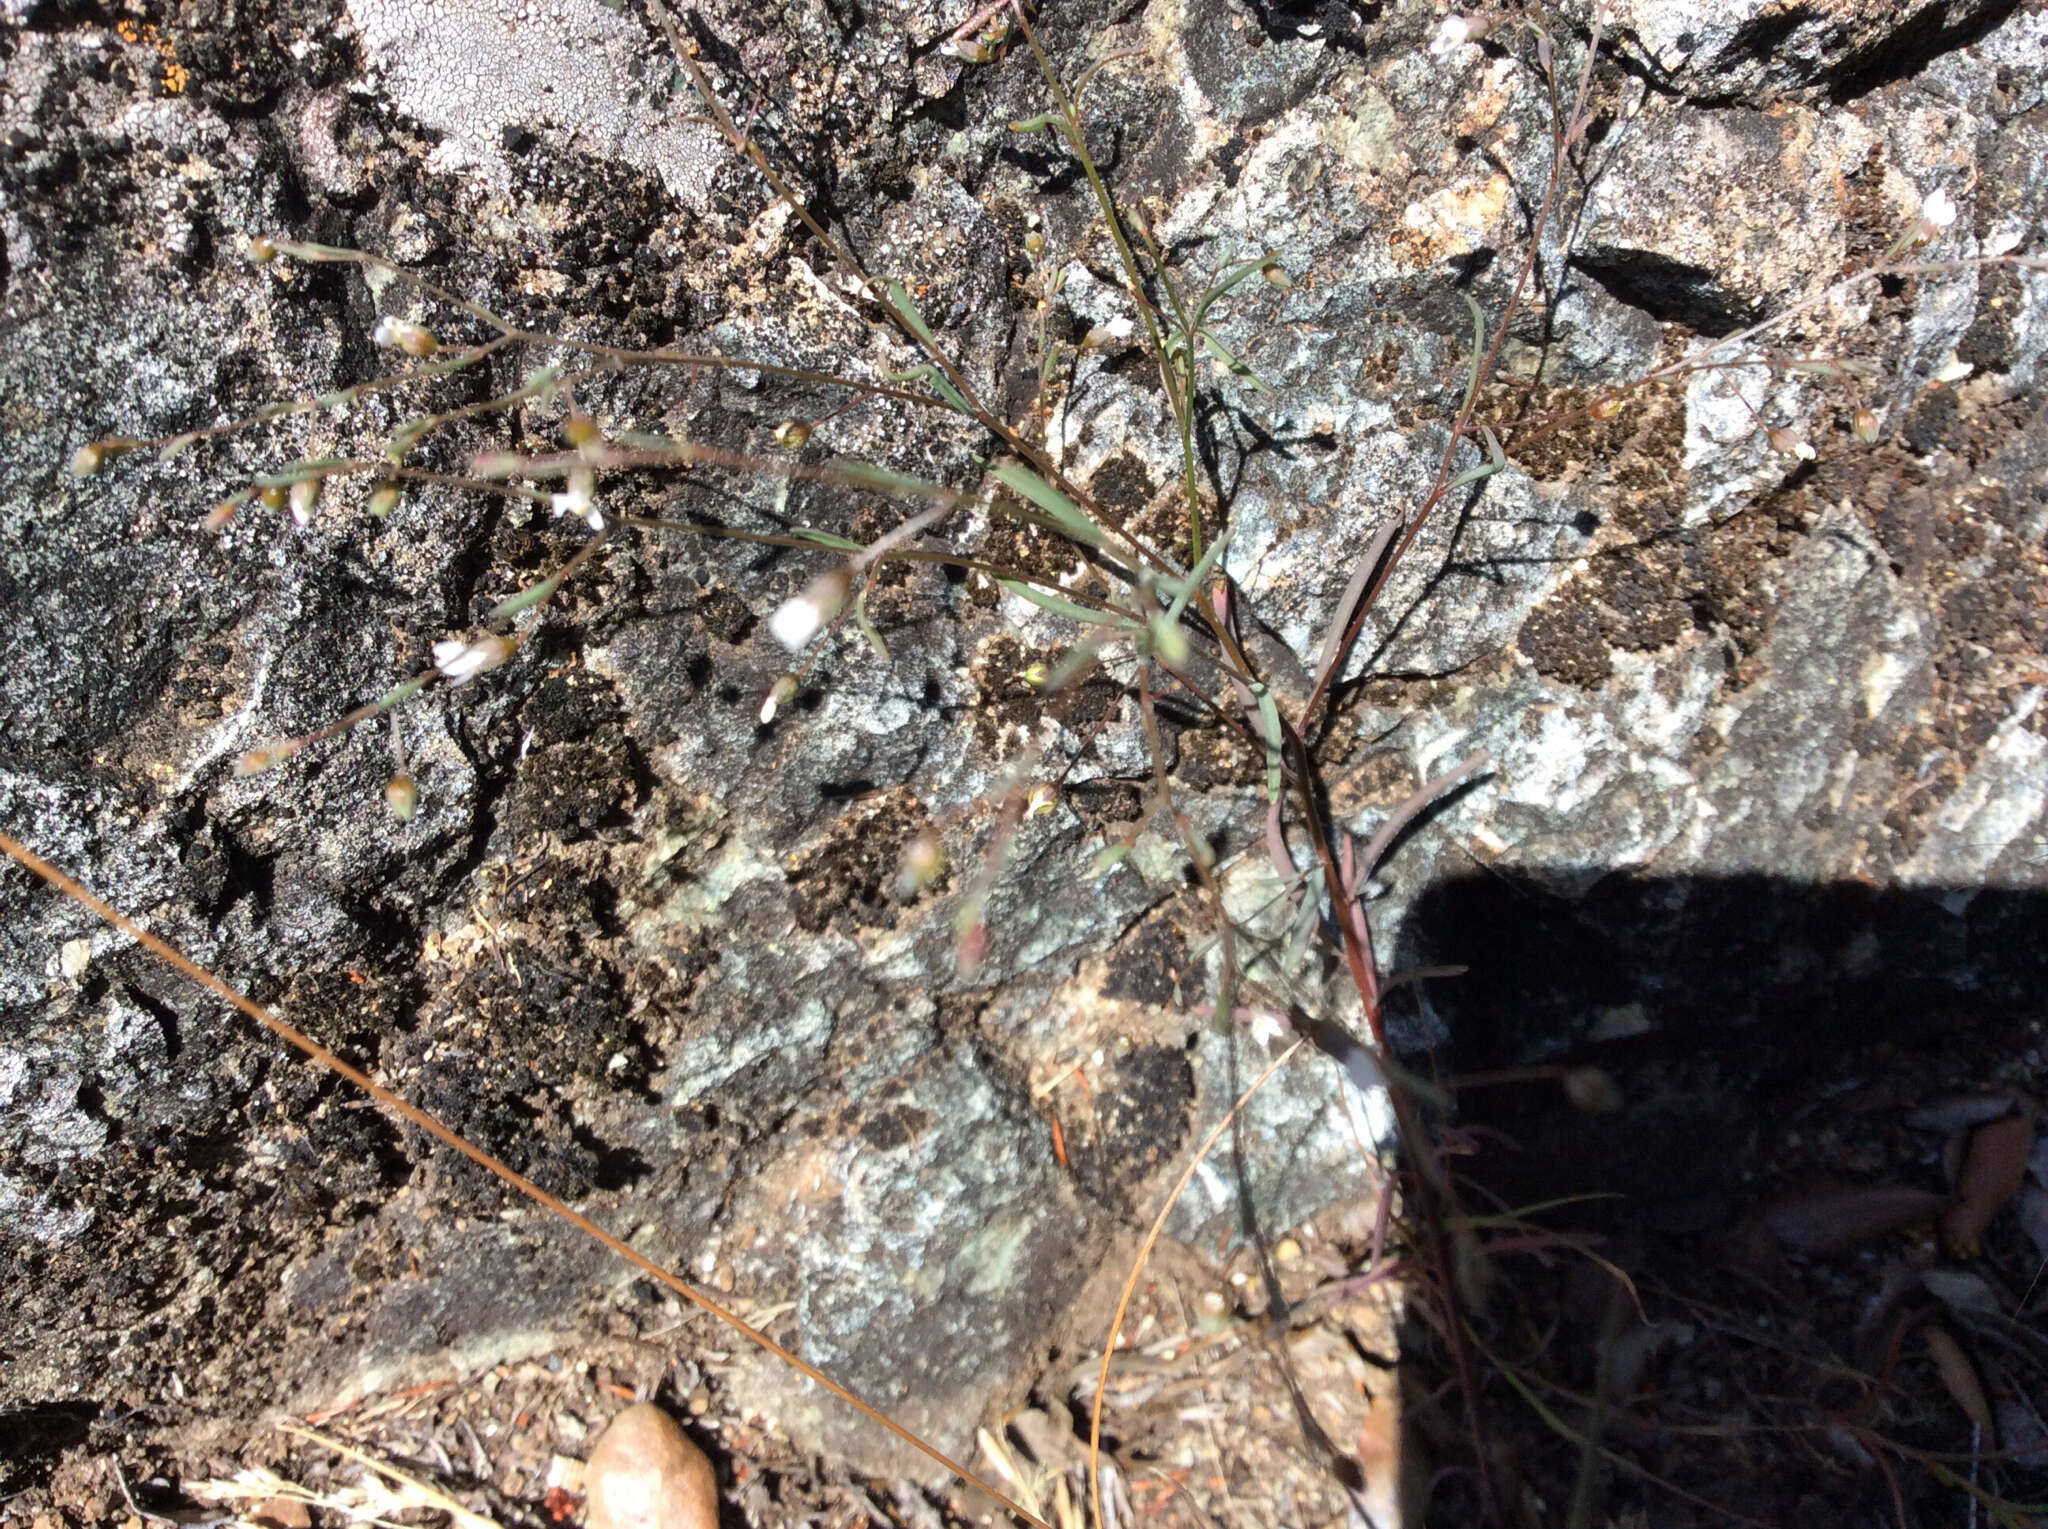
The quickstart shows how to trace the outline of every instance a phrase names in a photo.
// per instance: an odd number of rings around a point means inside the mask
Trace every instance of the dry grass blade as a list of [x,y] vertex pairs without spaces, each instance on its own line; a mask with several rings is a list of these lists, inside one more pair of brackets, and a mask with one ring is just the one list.
[[348,1081],[391,1112],[449,1146],[528,1199],[587,1236],[851,1406],[953,1474],[979,1488],[1016,1515],[1041,1529],[1051,1527],[942,1451],[894,1421],[764,1333],[475,1145],[429,1114],[396,1095],[105,902],[2,831],[0,847],[14,861],[136,942],[185,976],[220,997],[325,1068]]
[[451,1523],[466,1529],[500,1529],[495,1521],[466,1508],[456,1500],[412,1475],[353,1446],[299,1425],[280,1424],[280,1431],[302,1438],[340,1455],[397,1482],[412,1496],[417,1498],[417,1506],[428,1507],[447,1515]]
[[1142,1242],[1117,1304],[1105,1342],[1090,1419],[1088,1475],[1096,1523],[1105,1525],[1101,1487],[1100,1441],[1102,1416],[1110,1369],[1123,1319],[1150,1255],[1173,1208],[1201,1164],[1252,1097],[1300,1050],[1306,1042],[1298,1039],[1284,1051],[1248,1086],[1200,1145],[1170,1191]]

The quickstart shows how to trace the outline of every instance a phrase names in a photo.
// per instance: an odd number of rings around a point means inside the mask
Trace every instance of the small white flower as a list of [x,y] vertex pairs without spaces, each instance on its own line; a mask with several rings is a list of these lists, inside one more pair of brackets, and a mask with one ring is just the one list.
[[1265,1009],[1256,1009],[1251,1012],[1248,1029],[1251,1040],[1262,1048],[1269,1049],[1287,1034],[1291,1027],[1283,1017],[1271,1010]]
[[1974,365],[1960,360],[1953,355],[1935,372],[1932,379],[1935,383],[1944,384],[1952,383],[1965,379],[1974,372]]
[[823,625],[824,615],[807,593],[786,601],[776,609],[770,620],[770,632],[790,652],[800,651]]
[[822,627],[840,613],[850,592],[851,578],[846,569],[836,569],[815,579],[801,594],[786,601],[773,613],[769,623],[771,634],[787,649],[793,653],[803,648]]
[[2003,256],[2019,246],[2023,236],[2019,230],[2008,229],[1987,239],[1983,246],[1983,254],[1988,257]]
[[764,727],[771,724],[781,705],[796,695],[798,684],[796,676],[785,674],[777,679],[764,700],[760,713],[760,724]]
[[1771,449],[1803,461],[1815,460],[1816,450],[1801,432],[1785,427],[1776,427],[1765,430]]
[[1052,811],[1059,801],[1056,789],[1049,784],[1041,782],[1034,785],[1028,794],[1023,816],[1027,820]]
[[511,639],[495,634],[487,634],[472,640],[452,637],[435,642],[432,650],[436,668],[452,686],[460,686],[503,663],[512,656],[517,646]]
[[393,348],[398,344],[399,326],[400,321],[389,315],[380,316],[372,335],[372,343],[381,348]]
[[568,492],[552,494],[551,499],[551,511],[554,516],[573,515],[581,519],[594,531],[603,531],[605,527],[604,515],[596,506],[589,488],[581,483],[572,483]]
[[1428,46],[1430,56],[1442,58],[1470,40],[1472,31],[1471,23],[1463,16],[1455,14],[1444,18]]
[[1920,212],[1920,221],[1923,228],[1935,232],[1947,229],[1954,223],[1958,212],[1957,204],[1945,188],[1938,186],[1927,194],[1923,201]]

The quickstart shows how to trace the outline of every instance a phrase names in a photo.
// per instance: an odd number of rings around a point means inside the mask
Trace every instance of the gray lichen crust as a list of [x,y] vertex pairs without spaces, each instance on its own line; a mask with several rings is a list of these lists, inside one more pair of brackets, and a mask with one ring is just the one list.
[[445,136],[434,157],[435,169],[451,173],[472,169],[501,185],[508,175],[503,151],[508,132],[539,134],[556,146],[627,164],[657,176],[678,203],[700,210],[723,149],[715,130],[670,97],[668,51],[632,19],[594,0],[352,0],[349,11],[377,80],[397,108]]

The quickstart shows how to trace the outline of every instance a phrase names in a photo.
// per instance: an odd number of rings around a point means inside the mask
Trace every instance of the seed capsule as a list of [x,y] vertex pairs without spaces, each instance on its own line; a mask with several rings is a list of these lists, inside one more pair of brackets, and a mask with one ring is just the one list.
[[789,450],[798,450],[808,442],[813,428],[810,423],[791,419],[781,423],[774,432],[773,438],[778,445]]
[[99,443],[90,443],[77,449],[71,461],[71,470],[74,476],[81,478],[91,476],[101,468],[106,458],[106,449]]
[[415,816],[419,802],[419,791],[412,777],[406,773],[400,773],[393,776],[385,785],[385,797],[388,808],[399,821],[408,822]]

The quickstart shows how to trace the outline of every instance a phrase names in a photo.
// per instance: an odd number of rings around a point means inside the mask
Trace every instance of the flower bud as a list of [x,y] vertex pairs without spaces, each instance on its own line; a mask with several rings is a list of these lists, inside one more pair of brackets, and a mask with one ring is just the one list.
[[267,235],[255,235],[248,240],[245,247],[245,254],[251,262],[260,265],[268,264],[275,260],[279,252],[275,240]]
[[773,438],[778,445],[788,450],[798,450],[808,442],[813,428],[810,423],[793,419],[782,422],[774,431]]
[[288,495],[287,490],[283,485],[271,484],[262,487],[257,494],[258,501],[267,509],[280,510],[286,506]]
[[794,698],[798,689],[797,675],[787,673],[780,676],[774,683],[764,701],[760,713],[760,724],[765,727],[771,723],[781,707]]
[[1291,290],[1292,280],[1286,269],[1277,261],[1270,261],[1261,266],[1261,275],[1268,284],[1282,291]]
[[237,776],[247,776],[266,771],[294,756],[303,746],[302,742],[289,740],[245,752],[237,760],[235,768]]
[[419,324],[387,315],[380,319],[372,335],[373,342],[381,347],[398,349],[415,358],[425,358],[434,355],[438,349],[438,342],[430,330]]
[[601,433],[595,421],[588,415],[576,411],[568,417],[563,427],[563,436],[566,443],[579,450],[601,440]]
[[89,443],[78,448],[71,461],[71,473],[80,478],[88,477],[99,471],[106,458],[106,448],[100,443]]
[[313,510],[317,505],[322,493],[323,480],[317,477],[300,480],[292,484],[289,493],[289,501],[292,518],[299,527],[304,528],[310,524]]
[[380,520],[387,519],[394,511],[400,501],[400,488],[395,484],[385,483],[379,485],[372,493],[368,506],[368,512],[374,518]]
[[1866,406],[1858,406],[1854,412],[1852,428],[1856,437],[1865,444],[1875,443],[1879,437],[1880,425],[1877,416]]

